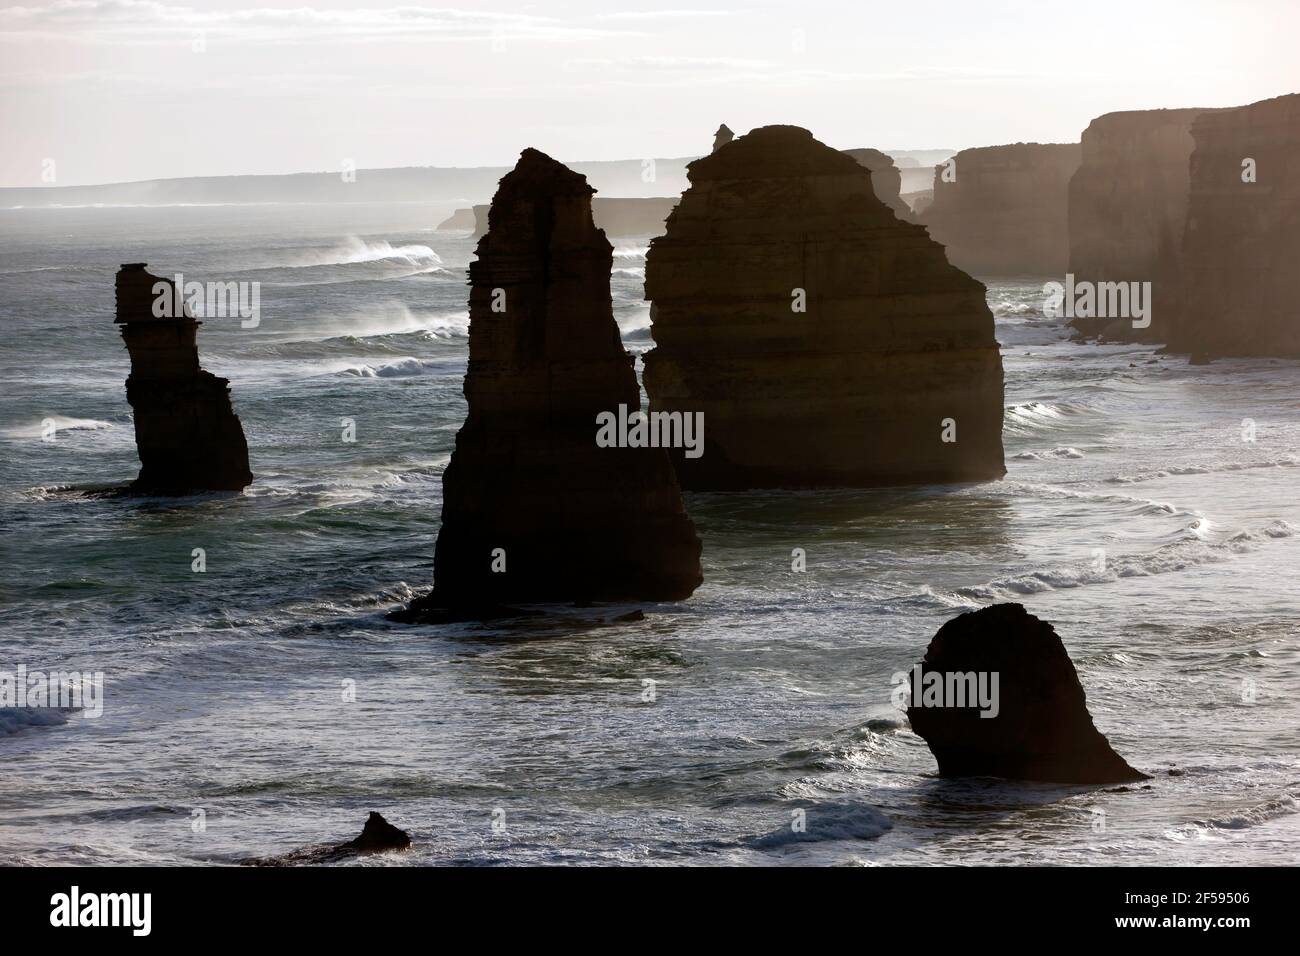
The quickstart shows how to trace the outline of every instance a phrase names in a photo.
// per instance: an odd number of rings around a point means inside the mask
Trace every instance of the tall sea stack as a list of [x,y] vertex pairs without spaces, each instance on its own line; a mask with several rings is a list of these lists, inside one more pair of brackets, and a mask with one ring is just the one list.
[[905,221],[912,221],[913,217],[910,207],[900,198],[901,184],[901,172],[889,155],[872,148],[856,148],[842,151],[871,172],[873,189],[877,197]]
[[230,402],[229,381],[200,368],[196,338],[199,324],[180,301],[173,282],[146,272],[145,263],[123,264],[116,276],[116,318],[131,359],[131,371],[126,381],[128,401],[133,410],[137,448],[142,468],[130,491],[148,494],[180,494],[205,491],[237,491],[252,482],[244,433]]
[[1012,275],[1061,276],[1066,271],[1069,255],[1067,208],[1069,182],[1080,164],[1080,144],[1021,143],[962,150],[952,160],[953,165],[936,166],[933,199],[921,219],[934,239],[946,246],[949,261],[965,271],[979,276],[1008,276]]
[[1072,323],[1082,333],[1119,341],[1168,342],[1179,307],[1181,278],[1181,253],[1189,190],[1189,159],[1194,145],[1191,134],[1192,123],[1207,110],[1194,108],[1115,112],[1094,119],[1082,135],[1082,163],[1069,184],[1070,271],[1076,282],[1151,282],[1150,325],[1135,329],[1129,316],[1091,316],[1074,318]]
[[1300,258],[1300,128],[1300,94],[1292,94],[1229,110],[1207,112],[1196,119],[1191,131],[1195,146],[1190,162],[1190,198],[1183,248],[1184,300],[1169,343],[1172,349],[1211,356],[1255,356],[1300,357],[1300,311],[1291,274]]
[[488,232],[478,244],[470,272],[469,364],[463,387],[469,410],[444,476],[442,522],[436,546],[434,591],[393,616],[402,621],[439,620],[492,614],[507,603],[684,599],[701,583],[700,542],[686,513],[669,458],[662,448],[597,447],[597,415],[641,408],[632,356],[624,350],[612,312],[609,286],[613,248],[592,220],[591,189],[585,178],[535,149],[525,149],[514,169],[502,178],[490,208]]
[[797,126],[771,126],[758,129],[686,167],[691,184],[647,254],[646,283],[656,347],[645,355],[645,381],[652,412],[703,412],[705,442],[702,457],[673,456],[683,488],[708,490],[758,487],[863,486],[991,479],[1005,474],[1001,440],[1004,375],[983,285],[947,262],[943,249],[919,225],[902,221],[875,195],[869,171]]

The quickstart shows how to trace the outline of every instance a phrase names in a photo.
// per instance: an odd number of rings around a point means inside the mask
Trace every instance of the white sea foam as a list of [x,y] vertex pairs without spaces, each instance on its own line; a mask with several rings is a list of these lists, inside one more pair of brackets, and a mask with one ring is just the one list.
[[46,419],[52,421],[56,430],[56,437],[58,431],[92,431],[112,429],[116,427],[112,422],[95,419],[80,418],[57,415],[50,415],[36,423],[0,430],[0,437],[15,439],[40,439],[45,435]]

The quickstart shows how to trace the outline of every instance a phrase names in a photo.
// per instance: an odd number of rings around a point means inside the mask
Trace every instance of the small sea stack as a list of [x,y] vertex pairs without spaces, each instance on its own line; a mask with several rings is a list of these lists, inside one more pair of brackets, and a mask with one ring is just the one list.
[[409,834],[388,822],[380,813],[372,811],[368,816],[360,835],[352,840],[340,844],[310,846],[296,850],[282,856],[244,861],[244,865],[267,867],[324,865],[341,862],[360,856],[407,850],[413,845]]
[[913,730],[927,742],[943,777],[984,776],[1068,784],[1103,784],[1148,779],[1117,754],[1094,725],[1086,705],[1085,694],[1065,647],[1050,624],[1029,614],[1021,604],[1007,603],[967,612],[945,623],[934,636],[922,662],[911,671],[908,716]]
[[842,151],[871,172],[873,190],[878,198],[901,218],[908,222],[913,220],[911,207],[900,198],[901,182],[901,172],[890,156],[878,150],[870,148],[857,148]]
[[688,597],[701,582],[700,542],[686,512],[666,450],[628,442],[598,443],[598,422],[609,415],[624,421],[641,412],[632,356],[624,349],[612,312],[610,282],[613,247],[592,221],[591,188],[584,177],[535,149],[526,149],[513,170],[502,178],[490,208],[489,228],[470,267],[469,363],[464,386],[469,411],[443,479],[442,522],[436,545],[434,591],[392,616],[402,621],[438,621],[495,616],[510,603],[678,600]]
[[1233,109],[1209,111],[1198,117],[1190,129],[1195,148],[1190,157],[1190,193],[1183,247],[1184,301],[1169,342],[1170,349],[1198,357],[1237,356],[1300,357],[1300,312],[1291,271],[1300,260],[1300,171],[1295,158],[1300,152],[1300,94],[1291,94]]
[[673,454],[682,487],[693,490],[882,485],[994,479],[1005,474],[1002,443],[1003,371],[984,286],[951,264],[922,226],[901,220],[875,193],[869,170],[796,126],[760,127],[687,167],[691,185],[648,250],[645,283],[656,347],[645,355],[645,383],[652,412],[703,414],[703,455]]
[[1069,182],[1080,164],[1081,148],[1079,144],[1018,143],[962,150],[947,163],[936,167],[933,198],[921,220],[929,229],[931,237],[945,246],[950,263],[976,276],[1005,276],[1026,275],[1060,277],[1066,272],[1069,256],[1067,214]]
[[[1193,149],[1192,124],[1209,110],[1191,108],[1114,112],[1093,119],[1081,136],[1082,162],[1069,184],[1068,215],[1070,251],[1068,269],[1074,284],[1087,283],[1098,299],[1109,296],[1113,305],[1103,306],[1095,301],[1075,316],[1067,309],[1066,317],[1083,337],[1099,336],[1108,341],[1166,342],[1173,336],[1173,325],[1180,310],[1182,248],[1189,193],[1189,161]],[[1115,309],[1113,293],[1094,288],[1102,283],[1123,284],[1132,290],[1131,283],[1150,283],[1149,316],[1134,316],[1135,309]]]
[[173,281],[147,273],[145,263],[123,264],[116,276],[116,319],[130,356],[131,370],[126,382],[128,401],[132,408],[141,471],[129,489],[132,493],[170,495],[209,491],[238,491],[252,482],[245,435],[231,402],[228,380],[201,369],[196,342],[199,322],[192,317],[178,294]]

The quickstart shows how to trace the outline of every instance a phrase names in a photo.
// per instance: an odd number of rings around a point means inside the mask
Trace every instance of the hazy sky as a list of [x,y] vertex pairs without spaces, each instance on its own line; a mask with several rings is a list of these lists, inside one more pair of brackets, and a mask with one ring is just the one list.
[[1300,90],[1298,0],[1020,0],[797,2],[681,0],[664,4],[489,0],[456,8],[338,0],[216,0],[180,5],[150,0],[55,0],[0,8],[0,185],[38,185],[50,158],[60,185],[174,176],[336,170],[345,159],[361,168],[407,165],[510,165],[527,144],[565,160],[695,155],[708,150],[719,121],[739,132],[772,122],[800,124],[834,147],[963,147],[1019,141],[1074,142],[1091,117],[1113,110],[1177,106],[1228,106]]

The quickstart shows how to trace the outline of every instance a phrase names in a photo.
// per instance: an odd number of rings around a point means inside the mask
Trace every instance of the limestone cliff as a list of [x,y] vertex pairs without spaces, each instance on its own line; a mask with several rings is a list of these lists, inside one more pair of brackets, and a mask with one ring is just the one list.
[[1076,282],[1151,282],[1150,326],[1135,330],[1131,317],[1110,315],[1074,319],[1072,324],[1083,333],[1123,341],[1168,341],[1178,309],[1181,280],[1181,251],[1189,188],[1189,161],[1193,145],[1190,126],[1205,110],[1193,108],[1108,113],[1093,120],[1082,135],[1082,163],[1069,184],[1069,269]]
[[951,265],[922,226],[900,220],[874,193],[870,175],[859,163],[794,126],[760,127],[687,167],[691,184],[647,254],[645,294],[652,303],[653,350],[646,354],[644,379],[652,411],[703,412],[705,441],[703,457],[674,456],[682,486],[693,489],[897,484],[987,479],[1002,476],[1003,371],[983,285]]
[[962,150],[955,155],[952,166],[936,166],[933,197],[921,220],[935,240],[945,245],[950,262],[967,272],[983,276],[1031,275],[1060,277],[1066,270],[1069,251],[1067,220],[1068,183],[1080,163],[1080,144],[1019,143]]
[[[174,282],[147,273],[144,263],[123,264],[116,276],[116,319],[130,356],[131,370],[126,382],[128,401],[132,408],[141,471],[129,490],[149,494],[178,494],[210,490],[225,491],[240,490],[252,482],[243,428],[231,405],[228,380],[201,369],[196,345],[199,324],[174,294]],[[162,293],[172,317],[155,315],[156,284]]]
[[434,591],[395,617],[418,621],[487,614],[509,602],[549,602],[682,599],[701,582],[700,543],[687,516],[668,456],[662,448],[597,446],[597,415],[623,406],[639,411],[640,397],[631,357],[623,348],[612,312],[609,288],[613,248],[592,220],[591,189],[585,178],[536,150],[526,149],[515,168],[502,179],[489,211],[489,228],[470,267],[469,363],[464,386],[469,411],[443,479],[442,522],[436,545]]
[[1263,356],[1300,357],[1300,308],[1292,283],[1292,271],[1300,260],[1300,132],[1300,94],[1292,94],[1234,109],[1202,113],[1191,126],[1194,148],[1190,160],[1190,196],[1183,248],[1183,304],[1169,341],[1172,349],[1213,356]]

